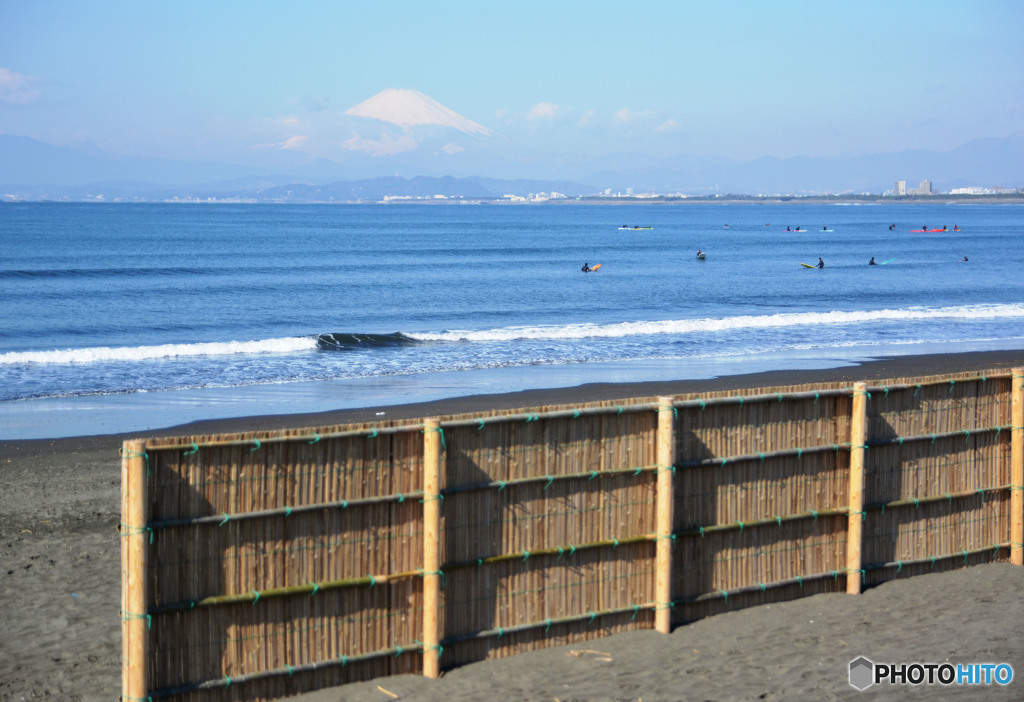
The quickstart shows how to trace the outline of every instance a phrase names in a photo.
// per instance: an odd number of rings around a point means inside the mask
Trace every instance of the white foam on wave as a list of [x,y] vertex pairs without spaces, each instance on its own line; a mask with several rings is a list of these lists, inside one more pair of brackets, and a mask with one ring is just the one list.
[[116,361],[139,361],[204,356],[219,356],[245,354],[281,354],[316,349],[316,339],[312,337],[287,338],[247,341],[214,342],[131,347],[103,347],[24,352],[11,352],[0,355],[0,365],[29,364],[79,364]]
[[745,315],[730,317],[616,323],[612,324],[583,324],[540,326],[521,326],[478,331],[454,330],[437,333],[409,333],[410,338],[425,341],[507,341],[519,339],[556,339],[613,338],[640,335],[703,333],[708,332],[791,327],[815,325],[846,325],[879,322],[951,319],[971,320],[1024,317],[1024,304],[992,304],[928,308],[922,307],[857,311],[845,311],[782,313],[767,315]]

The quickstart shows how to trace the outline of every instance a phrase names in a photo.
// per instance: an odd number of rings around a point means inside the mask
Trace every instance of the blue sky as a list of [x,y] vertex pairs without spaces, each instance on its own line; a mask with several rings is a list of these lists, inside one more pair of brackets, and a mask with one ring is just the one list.
[[736,158],[846,155],[920,148],[945,151],[978,137],[1000,137],[1024,131],[1024,3],[1017,0],[922,0],[835,2],[531,1],[507,3],[379,0],[372,2],[89,1],[0,0],[0,133],[27,136],[64,147],[91,144],[115,154],[255,164],[285,150],[306,158],[341,158],[357,129],[363,138],[377,138],[376,125],[344,117],[344,111],[387,88],[417,89],[512,144],[553,158],[575,154],[717,155]]

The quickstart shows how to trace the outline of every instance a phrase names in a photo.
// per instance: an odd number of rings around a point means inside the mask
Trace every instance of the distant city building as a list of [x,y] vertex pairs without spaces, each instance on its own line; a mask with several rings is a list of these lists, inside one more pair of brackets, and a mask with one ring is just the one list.
[[907,193],[906,180],[897,180],[895,190],[895,195],[901,196],[905,196]]

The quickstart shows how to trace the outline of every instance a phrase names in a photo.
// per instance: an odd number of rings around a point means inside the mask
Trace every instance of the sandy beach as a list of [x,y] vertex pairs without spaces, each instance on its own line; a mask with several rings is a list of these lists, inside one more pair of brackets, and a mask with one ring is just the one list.
[[[293,698],[309,702],[348,700],[474,700],[483,698],[532,700],[837,699],[909,694],[966,699],[1021,699],[1024,679],[1005,686],[875,686],[859,693],[847,683],[849,662],[859,656],[888,663],[1006,663],[1024,677],[1024,570],[1002,562],[893,581],[854,596],[831,594],[743,610],[680,626],[667,636],[649,630],[613,636],[581,646],[556,648],[447,670],[439,681],[407,675],[358,683]],[[487,410],[827,381],[857,381],[1023,366],[1024,350],[891,358],[838,369],[781,371],[703,380],[591,385],[305,415],[269,415],[206,421],[146,433],[0,442],[0,623],[0,700],[112,700],[120,694],[119,539],[120,460],[117,452],[124,438],[281,429],[368,421],[420,417]]]

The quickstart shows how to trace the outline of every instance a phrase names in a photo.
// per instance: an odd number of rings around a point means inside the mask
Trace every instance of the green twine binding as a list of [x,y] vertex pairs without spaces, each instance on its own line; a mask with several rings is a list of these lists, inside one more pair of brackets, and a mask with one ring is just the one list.
[[588,625],[592,625],[595,620],[597,615],[596,612],[592,611],[588,611],[588,612],[591,616],[589,622],[588,620]]
[[640,610],[640,606],[635,604],[631,606],[633,606],[633,614],[630,621],[634,621],[637,615]]
[[781,529],[782,523],[782,519],[780,515],[774,515],[776,519],[777,523],[777,524]]
[[225,676],[224,678],[226,682],[225,688],[230,688],[232,681],[230,677],[229,676]]
[[285,510],[285,516],[286,518],[290,517],[292,512],[292,508],[291,506],[287,506]]
[[656,411],[658,412],[672,410],[674,418],[678,419],[678,410],[675,406],[670,404],[666,405],[658,404],[660,405],[656,405]]
[[504,631],[503,627],[497,627],[498,637],[499,638],[500,638],[504,635]]
[[399,645],[395,645],[396,650],[395,657],[399,657],[404,651],[403,647]]
[[253,590],[250,594],[254,595],[254,598],[252,604],[254,605],[259,601],[261,594],[258,590]]
[[366,575],[370,579],[370,583],[369,587],[373,588],[376,584],[376,580],[375,577],[371,574]]
[[554,479],[554,477],[550,475],[546,475],[548,476],[544,476],[547,478],[547,482],[544,486],[543,489],[545,490],[553,483]]
[[588,480],[592,480],[596,478],[598,475],[598,471],[592,469],[590,477],[589,476]]
[[641,466],[636,466],[633,474],[634,476],[638,476],[642,473],[643,469]]
[[340,660],[342,661],[342,665],[345,666],[348,664],[349,660],[348,656],[343,655],[339,655]]
[[901,560],[896,562],[898,563],[897,570],[897,576],[902,571],[903,561]]
[[727,591],[723,590],[719,590],[725,602],[727,603],[729,594]]
[[985,503],[985,493],[984,489],[979,488],[977,491],[981,496],[983,506]]
[[736,522],[739,526],[740,533],[742,533],[744,528],[744,523],[741,521],[737,520],[737,522]]
[[250,453],[255,451],[261,448],[262,444],[259,440],[254,438],[253,440],[254,444],[253,449],[252,447],[249,451]]
[[617,548],[619,545],[619,540],[616,538],[614,538],[613,541],[613,549]]
[[314,585],[313,586],[313,589],[311,593],[310,592],[310,597],[314,596],[318,591],[319,587],[318,583],[314,582],[310,584]]
[[479,425],[477,426],[477,430],[483,430],[485,426],[485,422],[483,418],[479,418]]
[[226,513],[223,513],[224,519],[217,525],[220,526],[224,526],[230,519],[230,515]]
[[916,384],[916,389],[913,395],[914,398],[922,388],[921,384],[917,383],[919,384]]
[[796,576],[796,578],[800,587],[802,588],[803,586],[803,580],[802,576]]
[[503,490],[506,486],[506,482],[504,481],[498,481],[499,485],[498,490],[499,491]]
[[549,631],[552,624],[552,619],[548,618],[546,621],[545,633]]
[[284,666],[288,671],[289,678],[292,678],[294,675],[294,669],[291,665],[285,664]]
[[765,592],[766,590],[766,584],[762,582],[758,584],[759,585],[762,592]]
[[377,437],[378,435],[378,430],[374,427],[371,432],[366,436],[366,439],[372,439]]
[[577,408],[575,411],[574,409],[573,418],[575,419],[580,417],[581,415],[580,411]]
[[126,621],[136,619],[145,619],[147,624],[147,630],[151,630],[152,616],[148,614],[131,613],[121,610],[121,617],[123,621]]
[[421,433],[426,433],[426,431],[435,431],[439,432],[442,448],[446,450],[446,444],[445,440],[444,431],[442,427],[439,426],[435,427],[424,428]]
[[199,452],[199,448],[198,443],[192,442],[192,449],[188,451],[183,452],[183,455],[193,455]]
[[527,551],[523,551],[524,555],[522,560],[525,561],[530,557],[530,553]]
[[953,390],[955,386],[956,381],[951,379],[949,382],[950,384],[949,394],[951,395]]
[[315,437],[307,443],[311,444],[318,443],[321,439],[321,438],[318,433],[314,432],[313,436]]
[[966,565],[968,560],[969,554],[968,550],[965,549],[962,551],[964,555],[964,565]]

